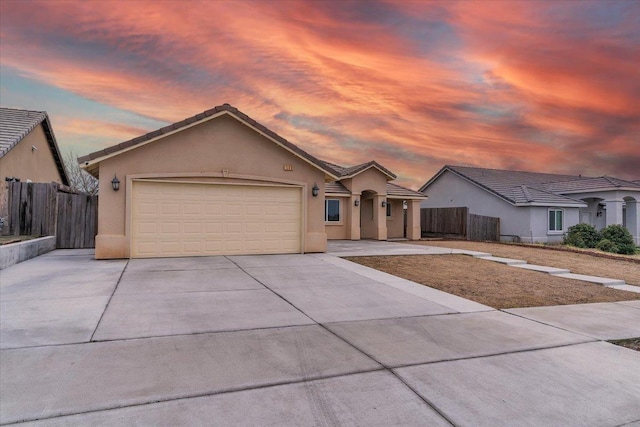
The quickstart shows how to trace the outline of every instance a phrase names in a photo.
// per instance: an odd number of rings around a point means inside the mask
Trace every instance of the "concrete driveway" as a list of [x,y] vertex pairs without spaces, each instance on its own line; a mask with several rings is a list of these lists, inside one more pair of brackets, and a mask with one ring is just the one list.
[[[95,262],[90,251],[57,251],[0,271],[0,424],[28,421],[27,425],[435,425],[571,425],[616,426],[640,421],[640,353],[600,341],[602,328],[577,330],[562,324],[562,316],[540,312],[504,312],[357,265],[328,254],[219,257]],[[640,306],[625,303],[598,305],[597,313],[623,313],[626,334],[640,333]],[[573,310],[584,319],[585,310]]]

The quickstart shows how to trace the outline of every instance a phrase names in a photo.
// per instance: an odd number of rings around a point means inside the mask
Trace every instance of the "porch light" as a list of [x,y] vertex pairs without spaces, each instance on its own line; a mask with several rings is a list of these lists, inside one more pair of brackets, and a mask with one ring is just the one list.
[[317,184],[318,183],[314,183],[313,187],[312,188],[312,195],[313,197],[317,197],[319,193],[319,188]]
[[114,177],[112,181],[111,180],[112,187],[114,191],[118,191],[119,190],[120,182],[115,174],[114,173]]
[[387,205],[386,199],[385,198],[382,202],[382,204],[381,204],[384,209]]
[[354,206],[358,207],[360,204],[360,200],[358,199],[357,198],[354,202]]

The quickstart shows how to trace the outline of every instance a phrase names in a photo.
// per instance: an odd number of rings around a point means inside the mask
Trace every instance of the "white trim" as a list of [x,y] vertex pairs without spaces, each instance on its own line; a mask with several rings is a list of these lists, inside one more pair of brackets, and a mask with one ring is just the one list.
[[[555,208],[548,208],[547,211],[547,216],[546,220],[547,224],[547,235],[554,235],[563,234],[566,228],[565,225],[565,209],[559,208],[561,209]],[[561,217],[561,221],[562,225],[561,229],[550,229],[549,224],[550,226],[550,216],[551,212],[560,212],[562,213]],[[557,226],[557,217],[558,216],[554,215],[554,227]]]

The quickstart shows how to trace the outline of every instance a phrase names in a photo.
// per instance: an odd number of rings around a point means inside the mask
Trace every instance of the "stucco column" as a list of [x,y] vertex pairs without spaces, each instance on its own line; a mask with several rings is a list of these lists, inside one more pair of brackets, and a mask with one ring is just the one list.
[[636,245],[640,245],[640,216],[639,205],[638,201],[630,200],[626,202],[626,227],[634,238],[634,242]]
[[[355,195],[352,195],[348,201],[350,205],[349,211],[351,212],[350,219],[349,238],[352,240],[360,240],[361,235],[360,230],[360,218],[361,212],[360,210],[361,198],[359,194]],[[358,202],[358,206],[355,206],[357,200]]]
[[407,200],[407,232],[406,237],[411,240],[419,240],[421,237],[420,210],[420,200]]
[[380,240],[387,240],[386,211],[386,207],[382,207],[382,202],[386,199],[386,195],[376,195],[374,199],[373,214],[374,212],[374,223],[376,224],[376,228],[375,239]]
[[609,200],[605,201],[606,209],[606,224],[607,226],[615,224],[623,224],[623,200]]

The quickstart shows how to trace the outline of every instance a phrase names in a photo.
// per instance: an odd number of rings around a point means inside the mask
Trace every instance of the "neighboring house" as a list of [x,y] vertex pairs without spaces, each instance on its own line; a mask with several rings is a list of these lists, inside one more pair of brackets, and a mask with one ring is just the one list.
[[[7,181],[34,182],[54,182],[68,186],[69,182],[62,158],[47,113],[43,111],[34,111],[6,108],[0,108],[0,218],[7,220],[8,199]],[[9,227],[2,227],[5,231]]]
[[180,256],[325,252],[328,238],[348,239],[401,237],[405,234],[403,204],[407,206],[407,239],[420,239],[419,204],[425,195],[389,183],[396,176],[374,161],[347,169],[325,162],[307,153],[228,104],[224,104],[158,130],[80,158],[82,167],[96,177],[100,176],[100,196],[96,258],[176,257]]
[[611,177],[588,177],[478,168],[446,165],[419,190],[429,197],[421,203],[423,208],[449,207],[468,207],[472,214],[500,217],[501,240],[533,242],[557,242],[562,240],[563,234],[570,226],[580,223],[590,224],[599,229],[611,224],[623,224],[634,237],[636,244],[640,244],[640,184]]

